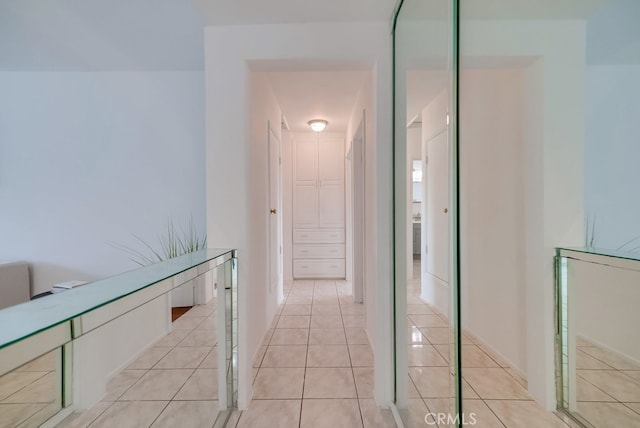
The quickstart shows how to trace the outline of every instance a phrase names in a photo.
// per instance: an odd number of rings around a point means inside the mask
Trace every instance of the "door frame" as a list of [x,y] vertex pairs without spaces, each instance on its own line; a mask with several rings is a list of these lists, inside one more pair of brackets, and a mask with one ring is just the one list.
[[352,281],[352,293],[354,302],[359,303],[363,303],[365,299],[365,278],[366,274],[365,263],[366,235],[365,227],[366,221],[365,195],[366,191],[365,159],[366,123],[365,111],[363,109],[361,120],[354,134],[351,145],[351,159],[352,181],[351,185],[352,189],[352,216],[351,220],[352,234],[352,264],[353,268]]
[[[274,293],[273,271],[275,263],[277,271],[277,277],[275,285],[275,290],[278,294],[278,301],[282,300],[283,292],[283,276],[284,272],[283,259],[283,248],[282,183],[282,144],[271,124],[268,120],[267,133],[267,147],[268,151],[267,162],[269,183],[268,186],[268,193],[269,212],[267,213],[269,226],[268,227],[268,273],[269,292]],[[273,243],[273,239],[276,239],[276,247],[275,262],[273,259],[274,255],[272,251]],[[276,144],[277,156],[274,158],[272,151],[272,144]],[[273,181],[276,180],[275,187],[276,195],[272,195]],[[275,237],[274,233],[272,221],[275,221]]]

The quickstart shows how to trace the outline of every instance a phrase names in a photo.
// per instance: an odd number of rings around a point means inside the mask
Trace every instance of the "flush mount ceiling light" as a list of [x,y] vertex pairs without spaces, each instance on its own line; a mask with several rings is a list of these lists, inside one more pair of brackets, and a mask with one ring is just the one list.
[[328,121],[319,119],[309,120],[308,125],[310,126],[312,130],[316,132],[320,132],[324,130],[328,123]]

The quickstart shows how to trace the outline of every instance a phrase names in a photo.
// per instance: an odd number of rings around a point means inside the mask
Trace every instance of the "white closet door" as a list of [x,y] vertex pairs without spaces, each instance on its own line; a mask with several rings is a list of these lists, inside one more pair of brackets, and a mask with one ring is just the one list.
[[319,223],[318,194],[318,188],[315,186],[294,185],[294,197],[295,205],[293,211],[293,217],[294,228],[311,228],[318,227]]
[[317,185],[318,175],[318,143],[314,140],[302,140],[295,143],[294,181],[295,185],[306,185],[313,186]]
[[321,185],[319,189],[319,227],[324,228],[343,228],[345,225],[344,189],[342,184],[338,185]]
[[319,174],[320,185],[343,185],[344,179],[344,165],[345,159],[343,142],[340,140],[333,140],[331,141],[320,141],[318,146]]

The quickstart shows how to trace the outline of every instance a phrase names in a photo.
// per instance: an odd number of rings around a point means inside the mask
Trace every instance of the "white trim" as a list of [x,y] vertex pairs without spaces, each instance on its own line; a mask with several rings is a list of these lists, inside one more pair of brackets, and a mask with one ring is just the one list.
[[394,418],[397,428],[404,428],[404,425],[398,410],[394,402],[390,405],[390,409]]
[[74,412],[74,405],[62,409],[56,414],[41,425],[40,424],[40,428],[54,428],[60,423]]

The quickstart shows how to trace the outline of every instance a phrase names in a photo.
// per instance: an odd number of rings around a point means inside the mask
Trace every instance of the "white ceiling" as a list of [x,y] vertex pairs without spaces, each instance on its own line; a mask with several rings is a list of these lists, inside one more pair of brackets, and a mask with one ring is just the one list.
[[280,23],[298,23],[348,21],[375,21],[386,20],[391,21],[396,0],[323,0],[319,1],[301,0],[189,0],[199,12],[207,25],[275,24]]
[[396,0],[325,0],[317,2],[294,0],[0,0],[0,70],[66,71],[79,70],[204,70],[204,50],[203,27],[209,25],[231,25],[378,20],[390,20]]
[[297,71],[293,72],[270,72],[266,74],[285,117],[292,131],[297,132],[310,132],[307,122],[312,119],[323,119],[329,122],[326,131],[331,132],[346,132],[347,124],[364,81],[367,71],[336,71],[306,72]]
[[[66,71],[75,70],[204,70],[203,28],[208,25],[235,25],[351,21],[390,21],[397,0],[325,0],[321,1],[287,0],[0,0],[0,70]],[[469,0],[461,2],[462,19],[583,19],[596,13],[605,5],[611,5],[623,0]],[[411,0],[406,2],[401,19],[428,20],[448,15],[448,10],[438,7],[448,3],[444,0]],[[625,0],[631,4],[638,0]]]
[[[586,19],[607,3],[611,3],[615,0],[469,0],[461,0],[459,9],[461,21],[469,19],[478,20],[486,19],[497,20],[547,20],[570,19]],[[404,3],[399,20],[442,20],[447,19],[451,12],[450,5],[446,0],[411,0]]]
[[[203,28],[208,25],[234,25],[350,21],[389,21],[398,0],[325,0],[317,2],[294,0],[0,0],[0,70],[66,71],[77,70],[204,70]],[[369,68],[364,64],[290,64],[280,62],[275,69],[272,64],[251,64],[254,71],[267,71],[275,93],[292,129],[298,131],[308,131],[306,122],[314,117],[329,120],[329,130],[343,132],[362,84],[363,72],[349,70]],[[462,19],[578,19],[590,16],[610,0],[470,0],[462,2]],[[441,86],[439,79],[417,73],[409,78],[408,115],[416,114]],[[437,7],[447,3],[442,0],[406,0],[401,20],[437,19],[448,15],[448,10]]]

